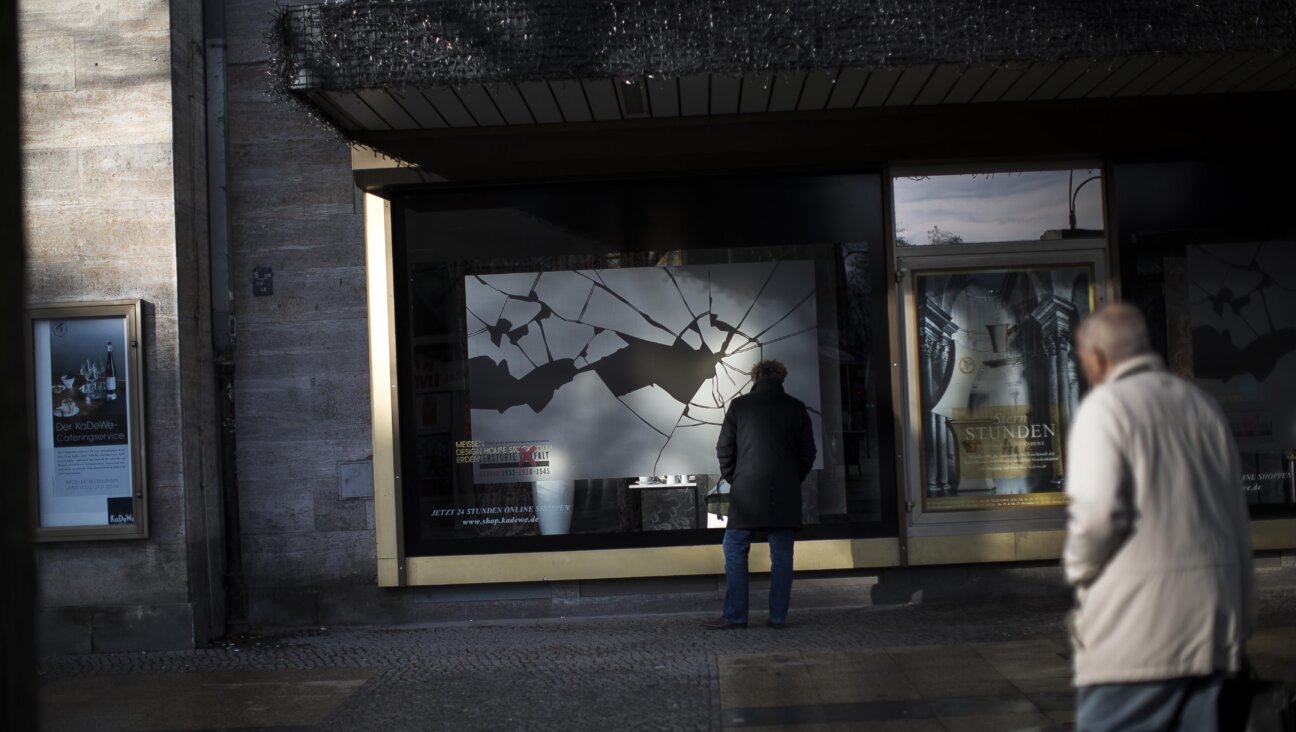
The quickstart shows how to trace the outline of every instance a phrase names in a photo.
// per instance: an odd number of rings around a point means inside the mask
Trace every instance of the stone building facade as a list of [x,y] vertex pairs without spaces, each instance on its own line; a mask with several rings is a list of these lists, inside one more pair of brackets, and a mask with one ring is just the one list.
[[[362,222],[346,143],[268,95],[266,35],[275,2],[214,3],[197,0],[24,0],[19,6],[29,305],[140,298],[143,302],[150,534],[143,540],[44,543],[37,546],[39,623],[46,652],[192,647],[224,633],[227,617],[256,624],[299,624],[328,621],[334,616],[319,609],[321,588],[339,587],[351,608],[357,593],[375,595],[371,501],[339,495],[339,464],[367,461],[370,449]],[[210,185],[206,72],[224,71],[225,139],[225,188]],[[270,297],[252,297],[252,271],[272,267],[276,288]],[[237,462],[222,469],[222,430],[237,439]],[[227,207],[229,227],[212,229],[207,206]],[[213,302],[218,312],[233,311],[227,334],[213,332]],[[229,283],[213,282],[212,261],[230,269]],[[236,374],[234,387],[219,381],[217,361]]]
[[137,2],[24,2],[20,7],[28,303],[35,304],[139,298],[144,301],[144,365],[147,390],[148,471],[151,478],[152,535],[145,541],[48,544],[37,547],[40,619],[48,649],[85,650],[188,647],[223,631],[223,550],[217,434],[214,411],[206,253],[200,8],[197,3]]
[[[550,581],[539,559],[490,583],[386,587],[379,571],[374,485],[376,432],[389,428],[372,416],[371,309],[367,288],[366,197],[356,179],[374,190],[455,180],[470,186],[659,176],[665,183],[718,172],[750,174],[855,167],[881,182],[891,158],[1025,158],[1171,155],[1173,146],[1206,156],[1228,156],[1227,140],[1192,148],[1209,121],[1172,122],[1175,114],[1222,113],[1218,98],[1143,104],[1121,100],[1047,108],[1058,135],[1014,115],[1024,101],[980,106],[975,122],[951,134],[950,111],[878,110],[831,109],[800,117],[795,104],[854,84],[850,102],[860,104],[873,93],[860,74],[842,75],[840,86],[819,72],[805,73],[799,93],[769,93],[764,108],[738,115],[741,81],[716,83],[736,112],[662,121],[631,112],[611,83],[556,82],[551,121],[540,107],[526,108],[545,134],[479,126],[465,109],[463,129],[425,129],[426,138],[360,131],[423,164],[399,169],[374,155],[354,154],[349,141],[272,92],[277,1],[264,0],[19,0],[28,305],[132,299],[142,300],[149,514],[148,539],[38,543],[40,640],[46,653],[182,648],[203,644],[229,629],[559,614],[620,609],[708,608],[717,598],[719,554],[699,545],[653,547],[688,562],[687,577],[648,578],[597,572]],[[1055,523],[979,541],[972,562],[1042,561],[1002,586],[1058,588],[1051,563],[1061,536]],[[902,548],[903,494],[888,484],[893,505],[870,540],[915,564],[961,563],[959,543],[937,530],[925,537],[931,553]],[[1235,110],[1269,140],[1277,133],[1265,106],[1273,98],[1290,110],[1291,89],[1279,97],[1242,96]],[[852,570],[824,582],[857,593],[864,573]],[[1272,61],[1274,82],[1295,74],[1287,48]],[[524,112],[465,95],[462,100],[498,116]],[[874,566],[847,553],[824,566],[861,570]],[[1124,103],[1142,130],[1123,137]],[[968,584],[962,569],[935,580],[949,586]],[[557,104],[591,105],[580,122]],[[764,115],[783,96],[790,105],[783,115]],[[639,574],[672,575],[681,562]],[[1290,552],[1289,536],[1265,545]],[[1000,139],[979,131],[1003,124]],[[861,537],[842,530],[840,547]],[[895,69],[877,76],[897,85]],[[655,200],[675,200],[647,185]],[[880,132],[861,134],[860,119]],[[894,422],[885,405],[879,423]]]

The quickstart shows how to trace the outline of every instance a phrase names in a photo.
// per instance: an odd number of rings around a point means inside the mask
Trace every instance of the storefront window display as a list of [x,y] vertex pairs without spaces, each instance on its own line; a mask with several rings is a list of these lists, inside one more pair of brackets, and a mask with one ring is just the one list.
[[[725,519],[714,448],[726,406],[750,387],[748,371],[760,359],[777,358],[788,366],[787,390],[811,408],[820,455],[803,491],[807,537],[882,535],[894,524],[891,492],[884,489],[886,427],[877,357],[886,312],[878,305],[881,250],[861,239],[880,218],[858,212],[813,219],[847,195],[856,211],[878,208],[876,177],[820,176],[799,181],[827,192],[825,201],[787,201],[785,180],[745,181],[754,198],[719,216],[742,220],[718,233],[698,205],[721,181],[558,186],[409,199],[394,218],[397,280],[408,283],[397,324],[406,545],[410,555],[711,543]],[[800,232],[783,221],[762,231],[762,217],[812,221]],[[641,228],[633,222],[652,216],[677,218],[664,228],[659,217]],[[772,196],[785,202],[781,213],[759,199]]]
[[1254,517],[1286,516],[1296,512],[1296,240],[1285,211],[1295,186],[1285,172],[1260,160],[1163,162],[1127,164],[1117,169],[1116,204],[1122,212],[1127,296],[1146,313],[1155,347],[1165,355],[1169,369],[1191,380],[1217,399],[1232,427],[1240,458],[1239,482]]
[[1197,383],[1218,399],[1230,423],[1240,453],[1243,487],[1252,506],[1296,505],[1296,341],[1296,240],[1186,246],[1186,270],[1192,370]]

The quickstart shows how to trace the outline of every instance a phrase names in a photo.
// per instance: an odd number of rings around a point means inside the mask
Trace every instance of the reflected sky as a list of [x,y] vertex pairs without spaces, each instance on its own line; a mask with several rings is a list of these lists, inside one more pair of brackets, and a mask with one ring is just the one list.
[[[1039,240],[1046,230],[1068,228],[1069,193],[1100,170],[1088,169],[900,177],[893,179],[898,243],[914,245],[944,243],[957,236],[964,242],[1022,241]],[[1080,188],[1076,199],[1077,229],[1102,229],[1101,180],[1095,180]]]

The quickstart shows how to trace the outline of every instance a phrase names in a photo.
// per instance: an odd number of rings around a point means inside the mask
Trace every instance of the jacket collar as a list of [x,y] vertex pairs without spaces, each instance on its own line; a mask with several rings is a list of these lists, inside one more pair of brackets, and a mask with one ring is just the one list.
[[752,387],[752,392],[763,391],[772,391],[783,392],[783,382],[775,378],[762,378],[754,383]]
[[1122,362],[1115,367],[1106,381],[1113,382],[1122,378],[1146,371],[1163,371],[1165,367],[1160,357],[1154,354],[1146,354],[1132,357]]

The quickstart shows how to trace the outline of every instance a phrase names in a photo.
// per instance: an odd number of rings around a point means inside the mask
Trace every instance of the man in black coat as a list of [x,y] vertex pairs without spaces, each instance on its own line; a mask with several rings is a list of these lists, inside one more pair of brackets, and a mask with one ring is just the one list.
[[793,533],[802,526],[801,485],[812,468],[817,453],[809,412],[801,401],[785,393],[783,383],[788,371],[779,361],[767,360],[756,364],[751,371],[753,385],[749,394],[733,399],[726,414],[716,449],[722,478],[730,484],[728,521],[723,543],[727,588],[722,617],[705,623],[709,629],[746,628],[748,621],[748,555],[755,530],[768,533],[771,564],[768,626],[783,629],[790,604],[793,558]]

